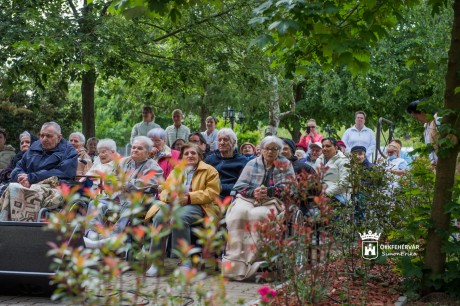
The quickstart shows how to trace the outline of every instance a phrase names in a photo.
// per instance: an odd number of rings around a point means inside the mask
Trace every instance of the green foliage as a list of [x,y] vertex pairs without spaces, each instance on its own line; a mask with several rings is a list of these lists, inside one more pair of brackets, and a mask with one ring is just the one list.
[[[428,279],[426,284],[422,284],[422,277],[424,273],[424,266],[422,258],[426,249],[426,242],[429,230],[432,226],[431,214],[430,214],[434,189],[435,175],[428,159],[417,158],[412,162],[411,177],[411,183],[406,190],[404,195],[398,199],[400,205],[397,213],[405,216],[403,225],[391,231],[390,238],[397,243],[404,244],[410,244],[416,242],[420,245],[422,252],[419,257],[403,257],[398,259],[400,271],[405,278],[404,285],[409,296],[413,298],[417,297],[420,293],[422,286],[426,286],[436,288],[454,294],[458,294],[457,286],[460,280],[459,276],[460,246],[458,243],[459,233],[458,227],[452,224],[448,232],[441,233],[445,238],[445,242],[442,248],[443,252],[447,253],[446,271],[444,274]],[[460,186],[457,183],[454,188],[454,201],[446,205],[446,211],[450,211],[453,219],[460,217],[459,202],[457,197]]]
[[[98,249],[89,249],[68,244],[69,239],[80,239],[84,230],[75,232],[75,228],[86,229],[90,228],[89,221],[97,215],[82,216],[75,209],[76,205],[67,204],[63,211],[52,214],[49,219],[49,228],[56,231],[60,238],[61,243],[52,245],[49,254],[53,256],[53,267],[58,269],[52,280],[57,288],[51,299],[62,300],[73,305],[118,305],[122,304],[135,305],[142,302],[147,298],[160,305],[176,305],[183,302],[182,296],[189,295],[192,289],[196,295],[199,305],[207,305],[211,303],[226,304],[226,299],[222,277],[214,276],[211,288],[207,285],[204,291],[204,281],[210,281],[204,273],[195,268],[185,272],[176,267],[165,287],[154,287],[151,291],[147,289],[144,273],[153,262],[159,267],[164,261],[161,249],[153,253],[146,252],[150,241],[159,242],[170,235],[172,228],[182,228],[180,198],[184,191],[184,186],[179,176],[184,169],[185,162],[173,169],[171,175],[175,178],[162,188],[170,194],[170,204],[161,206],[164,218],[164,222],[161,227],[153,228],[149,222],[144,220],[146,209],[156,201],[153,197],[139,192],[133,192],[127,195],[132,204],[124,211],[118,203],[109,204],[110,215],[106,215],[106,223],[93,229],[102,237],[107,237]],[[218,221],[207,218],[203,222],[203,228],[195,232],[201,244],[203,254],[212,254],[221,250],[223,241],[220,237],[225,234],[219,231]],[[127,173],[120,173],[118,177],[111,175],[103,176],[105,193],[110,197],[125,191],[124,184]],[[191,256],[197,249],[183,243],[176,253],[182,262],[193,260],[195,265],[199,266],[207,260]],[[121,233],[113,236],[114,224],[121,216],[129,216],[132,223]],[[67,203],[71,203],[80,198],[76,190],[63,188],[62,191]],[[93,200],[93,204],[98,208],[100,195],[86,189],[85,195]],[[129,284],[123,280],[123,274],[130,270],[135,274],[135,283]],[[130,253],[130,259],[123,255]],[[223,210],[225,205],[219,202]]]

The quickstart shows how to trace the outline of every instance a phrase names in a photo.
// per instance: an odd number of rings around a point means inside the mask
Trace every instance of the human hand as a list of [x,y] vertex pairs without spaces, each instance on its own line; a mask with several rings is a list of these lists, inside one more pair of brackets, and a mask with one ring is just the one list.
[[184,196],[180,198],[180,203],[181,205],[185,205],[188,204],[189,193],[187,192],[186,192],[182,195]]
[[153,156],[159,153],[160,152],[158,148],[154,147],[153,147],[151,151],[151,153]]
[[27,188],[29,188],[31,184],[30,183],[28,180],[28,178],[27,174],[23,173],[18,176],[18,183]]
[[18,175],[17,183],[18,181],[18,183],[22,183],[22,181],[27,180],[27,174],[23,173],[22,173]]
[[266,197],[267,197],[267,188],[265,186],[261,185],[261,186],[256,188],[254,191],[254,198],[258,200],[258,199],[262,199]]

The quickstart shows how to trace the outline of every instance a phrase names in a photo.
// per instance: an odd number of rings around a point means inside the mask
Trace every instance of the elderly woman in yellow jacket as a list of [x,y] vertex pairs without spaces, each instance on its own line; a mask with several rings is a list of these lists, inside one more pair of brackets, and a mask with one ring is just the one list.
[[[181,206],[179,213],[182,218],[182,228],[172,228],[172,248],[177,250],[178,240],[184,240],[191,245],[191,225],[195,223],[206,216],[217,220],[220,216],[220,209],[215,199],[219,197],[220,191],[220,185],[219,175],[216,169],[202,161],[202,153],[197,145],[190,143],[186,143],[181,149],[180,159],[186,159],[186,166],[184,171],[180,174],[179,179],[183,185],[184,194],[179,197]],[[147,219],[153,216],[152,224],[155,228],[163,224],[163,214],[158,204],[151,208],[147,214]],[[171,191],[169,188],[162,191],[160,195],[160,200],[165,203],[171,203]],[[154,277],[158,276],[158,268],[153,264],[146,273],[147,276]],[[169,186],[176,179],[174,169],[166,180],[166,186]],[[161,249],[161,244],[157,243],[151,243],[150,253]],[[191,262],[186,262],[181,264],[183,268],[191,268]]]

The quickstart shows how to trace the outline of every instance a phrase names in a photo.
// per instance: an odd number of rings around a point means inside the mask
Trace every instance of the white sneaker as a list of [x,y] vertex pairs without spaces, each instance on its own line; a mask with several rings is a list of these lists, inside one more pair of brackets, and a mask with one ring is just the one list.
[[99,240],[99,234],[96,232],[92,230],[89,230],[86,236],[88,239],[93,240]]
[[98,249],[102,248],[103,245],[110,241],[112,242],[117,238],[115,237],[110,237],[99,240],[92,240],[87,237],[83,237],[84,239],[85,247],[87,248],[94,249]]
[[103,243],[101,240],[93,240],[86,237],[83,237],[85,246],[86,248],[95,249],[101,248],[101,247]]
[[158,277],[159,275],[159,270],[153,263],[150,268],[146,271],[145,275],[148,277]]

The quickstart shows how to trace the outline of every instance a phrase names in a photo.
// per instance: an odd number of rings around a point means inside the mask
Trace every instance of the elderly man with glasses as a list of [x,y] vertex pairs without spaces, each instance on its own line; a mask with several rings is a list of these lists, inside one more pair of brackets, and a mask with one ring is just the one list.
[[323,139],[323,135],[319,134],[315,119],[309,119],[307,123],[305,135],[301,136],[300,140],[296,145],[304,148],[308,148],[308,153],[309,151],[309,144],[312,143],[321,143],[322,139]]

